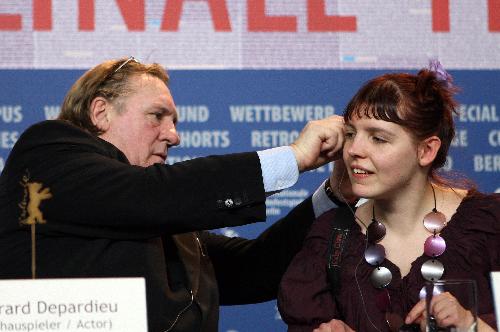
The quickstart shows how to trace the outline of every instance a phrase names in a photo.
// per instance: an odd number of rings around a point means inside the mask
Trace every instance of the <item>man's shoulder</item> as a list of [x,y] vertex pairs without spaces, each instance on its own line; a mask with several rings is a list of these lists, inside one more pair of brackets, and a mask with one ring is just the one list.
[[92,151],[111,156],[116,157],[121,154],[118,149],[111,144],[88,132],[66,121],[60,120],[47,120],[35,124],[26,129],[20,137],[18,141],[13,148],[12,153],[30,151],[69,151]]
[[92,135],[84,130],[66,121],[60,120],[46,120],[32,125],[25,130],[20,138],[27,137],[37,136],[37,139],[49,138],[54,137],[60,137],[58,138],[69,136],[81,137],[85,137],[92,138]]

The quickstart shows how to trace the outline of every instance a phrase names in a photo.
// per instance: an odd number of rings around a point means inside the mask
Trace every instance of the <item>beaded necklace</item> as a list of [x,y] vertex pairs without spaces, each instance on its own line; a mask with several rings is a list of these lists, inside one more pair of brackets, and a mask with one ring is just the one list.
[[[426,240],[424,244],[424,254],[430,258],[421,266],[421,274],[424,279],[430,281],[435,281],[440,279],[444,272],[444,265],[436,258],[444,253],[446,246],[445,240],[439,234],[447,224],[445,215],[437,210],[436,205],[436,196],[434,188],[431,183],[434,201],[434,208],[423,219],[424,228],[432,234]],[[372,221],[368,227],[366,233],[368,243],[364,253],[365,259],[367,263],[375,267],[370,276],[370,280],[373,286],[377,288],[384,288],[388,286],[392,280],[392,274],[390,270],[380,265],[385,259],[385,248],[379,242],[386,236],[386,227],[379,221],[375,218],[375,209],[373,204],[372,211]],[[425,287],[423,287],[420,293],[420,297],[425,297]]]

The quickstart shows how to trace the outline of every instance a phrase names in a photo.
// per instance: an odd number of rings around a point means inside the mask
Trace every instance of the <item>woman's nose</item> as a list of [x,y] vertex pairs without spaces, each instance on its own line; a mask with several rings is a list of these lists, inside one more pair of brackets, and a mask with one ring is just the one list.
[[365,146],[364,142],[362,138],[358,136],[357,136],[345,144],[344,149],[348,148],[347,149],[347,153],[352,157],[364,157],[366,153],[365,152]]

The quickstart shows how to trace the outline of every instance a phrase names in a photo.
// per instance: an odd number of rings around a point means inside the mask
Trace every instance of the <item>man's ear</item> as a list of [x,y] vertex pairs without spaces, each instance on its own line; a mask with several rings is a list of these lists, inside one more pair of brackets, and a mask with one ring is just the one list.
[[439,150],[441,145],[441,140],[436,136],[432,136],[425,139],[419,143],[418,150],[418,160],[421,166],[425,167],[429,165],[434,161]]
[[105,132],[109,129],[109,113],[111,109],[111,105],[104,97],[98,96],[93,99],[90,105],[90,117],[92,122],[100,131]]

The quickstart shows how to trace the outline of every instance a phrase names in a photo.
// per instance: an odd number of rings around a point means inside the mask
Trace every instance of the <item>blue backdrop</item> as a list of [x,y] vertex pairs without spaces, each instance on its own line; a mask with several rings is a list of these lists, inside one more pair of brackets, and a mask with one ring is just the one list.
[[[180,121],[181,146],[170,151],[169,163],[198,156],[261,149],[292,142],[307,120],[341,113],[350,98],[365,81],[377,75],[387,72],[382,70],[171,70],[171,89],[179,111]],[[450,71],[461,91],[457,98],[461,103],[460,115],[456,117],[457,137],[453,144],[446,169],[462,172],[475,181],[481,190],[487,192],[500,191],[500,111],[496,110],[500,102],[500,70],[458,70]],[[0,70],[0,169],[2,169],[11,148],[19,136],[30,124],[56,116],[65,93],[71,85],[84,71],[78,70]],[[280,318],[274,301],[257,305],[228,307],[222,309],[220,331],[284,331],[285,327]],[[270,198],[267,205],[268,225],[286,213],[290,208],[313,192],[320,182],[328,176],[331,166],[326,166],[302,175],[297,185],[290,189]],[[265,228],[265,224],[218,230],[223,234],[255,237]]]

